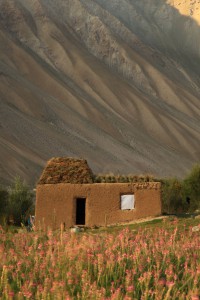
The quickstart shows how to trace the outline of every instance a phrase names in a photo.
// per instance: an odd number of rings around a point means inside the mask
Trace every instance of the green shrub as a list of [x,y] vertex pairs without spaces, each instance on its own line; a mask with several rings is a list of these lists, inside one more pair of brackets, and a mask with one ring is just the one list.
[[13,184],[8,190],[9,195],[8,198],[8,204],[9,202],[8,208],[9,216],[12,216],[15,225],[19,225],[23,222],[24,222],[31,210],[33,206],[33,201],[34,195],[33,193],[28,186],[20,177],[16,177]]
[[185,210],[185,206],[182,200],[182,182],[180,181],[176,178],[169,178],[171,179],[166,179],[162,180],[162,209],[163,213],[169,213],[167,214],[182,212]]
[[1,186],[0,187],[0,224],[4,226],[7,221],[7,217],[8,201],[8,193],[7,189]]
[[184,199],[188,202],[188,204],[190,207],[190,211],[194,211],[196,209],[200,209],[200,165],[195,165],[192,169],[188,176],[187,176],[183,182],[183,195]]

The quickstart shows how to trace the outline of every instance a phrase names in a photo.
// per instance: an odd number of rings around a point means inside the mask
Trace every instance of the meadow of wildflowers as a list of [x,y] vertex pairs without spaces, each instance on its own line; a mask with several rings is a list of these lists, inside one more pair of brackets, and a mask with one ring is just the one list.
[[135,231],[127,228],[111,233],[98,231],[75,234],[68,231],[26,233],[24,232],[13,234],[4,232],[1,228],[0,239],[0,299],[87,299],[92,300],[127,299],[187,299],[196,300],[200,299],[200,232],[193,232],[191,227],[186,226],[180,227],[176,224],[171,227],[159,226],[148,228],[140,228]]

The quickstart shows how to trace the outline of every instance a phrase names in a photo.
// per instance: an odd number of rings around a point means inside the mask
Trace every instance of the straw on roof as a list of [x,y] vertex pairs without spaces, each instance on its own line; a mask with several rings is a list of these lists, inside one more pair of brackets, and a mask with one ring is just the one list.
[[38,184],[48,184],[67,183],[78,184],[89,183],[93,183],[93,174],[87,163],[88,162],[84,159],[80,159],[64,157],[61,157],[57,158],[53,158],[49,161],[48,162],[39,180]]

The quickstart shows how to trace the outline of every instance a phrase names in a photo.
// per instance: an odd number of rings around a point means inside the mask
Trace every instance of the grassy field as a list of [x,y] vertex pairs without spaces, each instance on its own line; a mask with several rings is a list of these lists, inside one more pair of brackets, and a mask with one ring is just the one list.
[[199,225],[200,219],[184,218],[157,219],[149,222],[128,225],[90,230],[76,234],[66,231],[28,233],[23,231],[17,233],[5,232],[1,227],[0,234],[0,299],[86,299],[91,300],[126,299],[157,299],[182,299],[195,300],[200,299],[200,231],[193,231],[193,227]]

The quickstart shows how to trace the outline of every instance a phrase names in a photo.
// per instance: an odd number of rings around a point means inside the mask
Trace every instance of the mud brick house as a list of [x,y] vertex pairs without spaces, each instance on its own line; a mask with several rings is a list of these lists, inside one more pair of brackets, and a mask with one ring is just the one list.
[[42,174],[37,186],[36,199],[36,227],[50,227],[54,229],[58,228],[61,224],[65,224],[66,228],[76,225],[95,226],[102,226],[124,222],[128,222],[140,218],[152,216],[156,216],[161,214],[161,201],[160,182],[114,183],[94,183],[94,176],[88,165],[86,160],[82,159],[66,158],[53,158],[47,164]]

